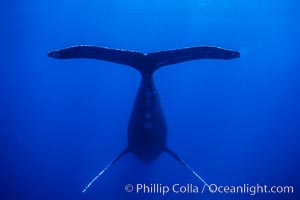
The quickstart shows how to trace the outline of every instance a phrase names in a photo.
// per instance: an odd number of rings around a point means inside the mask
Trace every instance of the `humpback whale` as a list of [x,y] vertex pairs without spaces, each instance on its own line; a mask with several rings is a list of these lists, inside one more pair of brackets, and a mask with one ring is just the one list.
[[161,67],[188,61],[200,59],[232,59],[240,57],[239,52],[212,46],[200,46],[178,49],[155,52],[146,54],[138,52],[119,49],[114,49],[103,47],[84,45],[78,45],[62,49],[49,52],[47,56],[57,59],[71,59],[78,58],[97,59],[127,65],[134,68],[140,72],[142,79],[134,103],[128,126],[128,146],[101,171],[81,192],[85,192],[92,184],[98,178],[123,156],[128,153],[133,153],[137,159],[146,164],[150,163],[156,159],[162,152],[166,152],[185,167],[191,172],[208,187],[210,186],[185,162],[172,150],[167,147],[167,126],[158,93],[153,80],[153,73]]

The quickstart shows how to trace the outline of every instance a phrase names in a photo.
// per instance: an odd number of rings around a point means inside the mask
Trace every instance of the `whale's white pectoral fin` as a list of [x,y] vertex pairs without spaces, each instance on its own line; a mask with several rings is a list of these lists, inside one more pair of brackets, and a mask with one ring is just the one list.
[[125,150],[121,152],[118,156],[111,161],[100,173],[96,176],[94,178],[82,191],[82,193],[86,192],[89,187],[105,172],[107,170],[122,157],[127,153],[129,152],[128,148],[125,149]]
[[205,181],[204,181],[202,177],[201,177],[187,164],[174,152],[171,150],[167,148],[166,147],[165,152],[168,153],[170,155],[176,160],[183,165],[191,172],[202,182],[203,182],[203,184],[209,188],[210,188],[209,184]]

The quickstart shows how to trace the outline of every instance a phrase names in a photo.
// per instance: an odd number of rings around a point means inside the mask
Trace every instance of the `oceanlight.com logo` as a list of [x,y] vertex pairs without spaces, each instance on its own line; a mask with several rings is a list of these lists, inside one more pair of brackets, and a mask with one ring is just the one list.
[[238,186],[224,186],[215,184],[212,184],[208,185],[204,185],[202,192],[203,194],[206,190],[211,193],[230,194],[248,194],[252,196],[258,194],[293,194],[294,192],[294,187],[292,186],[274,186],[262,185],[258,184],[254,185],[245,184]]
[[157,183],[150,184],[142,183],[138,183],[136,184],[127,184],[125,187],[125,191],[129,193],[144,194],[159,194],[163,196],[170,193],[179,194],[200,194],[209,193],[216,194],[214,193],[223,194],[247,194],[253,196],[257,194],[294,194],[294,186],[274,186],[262,185],[258,184],[254,185],[245,184],[237,186],[226,186],[214,184],[200,186],[190,183],[186,184],[182,184],[176,183],[172,185],[169,185]]

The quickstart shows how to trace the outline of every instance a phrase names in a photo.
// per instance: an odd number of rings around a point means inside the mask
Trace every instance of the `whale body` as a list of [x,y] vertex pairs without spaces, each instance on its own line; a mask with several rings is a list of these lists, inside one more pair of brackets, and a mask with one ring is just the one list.
[[134,68],[140,72],[142,78],[135,100],[128,126],[128,146],[99,173],[81,192],[85,192],[92,184],[98,178],[117,161],[126,154],[130,152],[134,154],[138,160],[147,164],[153,162],[162,152],[166,152],[183,165],[205,184],[208,188],[210,186],[174,152],[167,147],[167,126],[163,112],[158,92],[153,81],[153,73],[160,68],[166,66],[183,62],[200,59],[232,59],[240,57],[240,52],[229,50],[217,47],[205,46],[201,46],[162,51],[146,54],[132,51],[85,45],[79,45],[49,52],[47,56],[59,59],[71,59],[78,58],[97,59],[112,62],[129,66]]

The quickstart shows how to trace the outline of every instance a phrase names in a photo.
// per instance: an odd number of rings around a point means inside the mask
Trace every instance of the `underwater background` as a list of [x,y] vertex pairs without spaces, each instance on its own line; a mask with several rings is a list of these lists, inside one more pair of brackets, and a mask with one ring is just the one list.
[[[176,0],[130,1],[57,0],[47,1],[34,0],[22,1],[13,0],[0,2],[0,39],[1,43],[0,54],[0,199],[4,200],[131,199],[299,199],[299,178],[300,158],[299,154],[300,124],[300,65],[299,46],[300,42],[299,3],[293,0],[196,0],[180,1]],[[147,53],[156,51],[203,45],[217,46],[241,52],[241,57],[233,60],[199,60],[163,67],[154,74],[154,80],[160,95],[168,126],[168,146],[177,153],[208,183],[233,186],[244,185],[293,186],[295,194],[226,194],[201,192],[203,184],[185,168],[170,156],[164,153],[154,162],[148,165],[141,163],[131,154],[126,155],[97,180],[85,194],[80,191],[117,155],[127,146],[127,125],[135,96],[141,79],[140,74],[132,68],[122,65],[96,60],[81,59],[67,60],[57,60],[47,57],[48,51],[80,44],[85,44],[132,50]],[[184,185],[190,183],[200,187],[198,194],[145,194],[127,193],[124,189],[125,185],[137,183],[171,185],[177,183]]]

